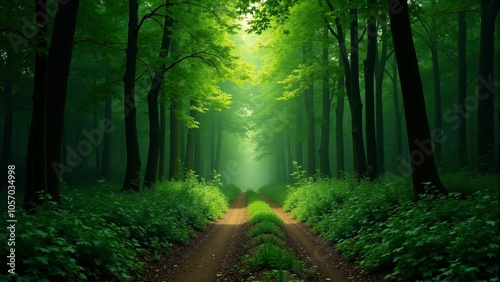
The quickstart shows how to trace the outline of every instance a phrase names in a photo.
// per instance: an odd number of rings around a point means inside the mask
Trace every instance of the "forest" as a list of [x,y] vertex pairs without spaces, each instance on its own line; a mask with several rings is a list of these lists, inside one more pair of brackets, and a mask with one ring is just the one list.
[[3,281],[500,281],[500,99],[497,94],[500,86],[500,0],[147,0],[84,0],[13,0],[0,3],[0,158],[3,224],[0,230]]

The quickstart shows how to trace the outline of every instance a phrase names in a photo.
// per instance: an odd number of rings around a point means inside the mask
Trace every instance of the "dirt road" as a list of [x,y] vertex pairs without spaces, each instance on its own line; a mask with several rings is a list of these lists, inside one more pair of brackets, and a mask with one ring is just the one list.
[[246,207],[247,201],[243,194],[235,198],[224,218],[213,223],[209,230],[194,240],[187,246],[181,246],[171,252],[164,260],[157,263],[147,271],[146,275],[139,280],[142,281],[153,281],[157,282],[166,281],[192,282],[203,281],[203,282],[220,280],[220,276],[225,276],[224,269],[229,268],[223,266],[224,262],[232,263],[235,261],[228,257],[233,256],[236,250],[230,250],[235,244],[233,242],[238,234],[241,238],[240,230],[246,222]]

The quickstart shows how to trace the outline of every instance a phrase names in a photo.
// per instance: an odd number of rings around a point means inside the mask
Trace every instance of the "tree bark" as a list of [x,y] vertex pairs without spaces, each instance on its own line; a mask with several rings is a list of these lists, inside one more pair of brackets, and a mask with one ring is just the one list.
[[[467,75],[466,52],[466,12],[461,12],[458,16],[458,24],[459,28],[458,35],[458,104],[465,113],[466,110],[466,104],[465,106],[467,87]],[[466,126],[466,118],[459,117],[457,132],[458,138],[458,149],[457,153],[458,159],[458,164],[461,169],[467,166],[467,149]]]
[[[439,65],[437,41],[437,34],[436,19],[434,16],[431,20],[431,40],[430,44],[431,48],[432,63],[433,69],[433,76],[434,98],[434,107],[435,129],[442,129],[442,124],[441,87],[440,72]],[[439,161],[441,158],[441,142],[434,142],[434,152],[435,158]],[[436,5],[436,0],[432,0],[432,6],[435,7]]]
[[[375,103],[374,82],[377,41],[377,35],[378,29],[374,18],[371,18],[368,23],[367,59],[364,62],[365,90],[365,125],[367,145],[366,146],[367,156],[367,175],[368,179],[373,180],[378,179],[377,142],[375,124]],[[374,0],[368,0],[368,6],[374,8],[375,2]]]
[[447,192],[442,183],[437,172],[432,147],[432,141],[429,128],[422,85],[415,48],[413,41],[407,1],[402,1],[396,8],[393,4],[391,0],[388,0],[390,17],[390,23],[401,84],[407,129],[409,148],[411,161],[413,185],[413,198],[415,202],[424,194],[446,194]]
[[177,116],[182,109],[181,101],[177,101],[175,98],[171,101],[170,114],[170,156],[169,175],[169,179],[178,180],[182,180],[182,168],[181,149],[181,145],[180,130],[181,122]]
[[356,8],[351,8],[350,12],[352,19],[350,24],[351,28],[350,36],[351,40],[351,86],[350,103],[352,123],[352,129],[353,149],[355,170],[358,180],[363,179],[366,175],[366,160],[363,136],[362,110],[363,106],[361,100],[359,82],[359,54],[358,23],[358,13]]
[[[392,75],[393,97],[395,118],[395,122],[396,144],[396,157],[398,169],[402,164],[403,157],[402,138],[402,116],[400,110],[399,97],[397,81],[398,81],[398,77],[396,57],[395,56],[393,62]],[[399,168],[398,171],[399,174]]]
[[321,132],[319,153],[320,171],[323,175],[329,178],[331,177],[329,154],[329,146],[330,124],[330,106],[331,102],[330,98],[329,81],[329,75],[327,70],[329,61],[328,38],[329,30],[325,27],[324,32],[323,30],[324,43],[322,60],[324,71],[322,79],[322,115]]
[[[2,157],[0,161],[0,168],[5,176],[4,180],[7,179],[7,171],[9,165],[11,165],[11,150],[13,127],[13,111],[12,90],[14,82],[13,78],[11,74],[7,74],[5,77],[4,86],[4,103],[5,107],[4,118],[4,125],[2,147]],[[7,50],[7,60],[6,64],[8,69],[13,69],[14,54],[11,50]],[[3,181],[0,187],[4,187],[8,182]]]
[[[313,85],[311,84],[304,95],[305,103],[306,124],[307,140],[306,150],[307,162],[307,177],[311,177],[314,176],[316,168],[315,167],[315,129],[313,99],[314,101],[314,92]],[[311,55],[310,52],[312,48],[308,47],[304,52],[306,58]]]
[[[47,94],[47,81],[48,63],[46,49],[47,51],[47,43],[46,39],[48,22],[45,22],[43,17],[36,17],[36,23],[39,29],[36,35],[36,48],[34,72],[34,89],[32,98],[33,104],[27,158],[25,196],[23,205],[26,210],[32,211],[35,206],[41,203],[40,193],[47,193],[47,163],[46,144]],[[47,7],[47,0],[35,0],[35,14],[44,14]]]
[[138,0],[129,0],[129,12],[128,35],[126,54],[127,54],[125,74],[123,78],[124,84],[124,103],[125,125],[126,149],[127,160],[126,171],[122,192],[132,192],[140,190],[140,186],[141,162],[138,141],[136,119],[135,92],[135,80],[138,46],[137,48],[138,34]]
[[[101,177],[109,181],[111,180],[110,170],[111,164],[111,132],[104,132],[103,143],[102,166]],[[104,119],[106,123],[112,123],[112,94],[108,93],[106,97],[104,109]],[[106,83],[110,83],[110,79],[106,79]]]
[[160,128],[159,149],[159,154],[158,177],[160,181],[164,179],[165,179],[165,165],[166,155],[165,151],[166,145],[166,108],[163,102],[160,106]]
[[304,127],[303,124],[303,117],[301,107],[302,109],[303,105],[302,102],[297,99],[297,106],[298,108],[296,112],[297,112],[296,119],[296,130],[295,130],[297,141],[296,139],[295,148],[294,160],[297,162],[298,165],[303,167],[304,166],[303,157],[303,139],[300,133],[303,132]]
[[[189,172],[189,170],[195,171],[194,170],[195,165],[194,165],[196,150],[195,152],[196,135],[198,135],[199,128],[188,128],[187,138],[186,145],[186,161],[185,159],[186,168]],[[190,115],[193,119],[197,120],[197,111],[192,109],[190,109]],[[195,106],[196,102],[195,100],[191,99],[190,100],[190,108]]]
[[383,106],[382,97],[383,80],[385,71],[385,67],[387,60],[387,51],[386,36],[387,32],[385,22],[382,26],[382,49],[380,57],[377,61],[377,65],[375,74],[376,84],[375,100],[376,104],[376,136],[377,150],[378,170],[379,174],[383,174],[385,171],[384,136]]
[[[336,111],[336,150],[337,170],[336,174],[337,178],[342,179],[344,178],[345,174],[344,136],[343,124],[344,120],[344,98],[345,100],[344,89],[345,85],[344,80],[344,76],[339,73],[338,81],[337,104],[335,111]],[[343,65],[344,63],[342,58],[340,57],[339,61],[339,65]]]
[[[171,34],[171,29],[173,22],[170,16],[166,15],[164,20],[162,40],[159,57],[163,62],[160,67],[155,73],[155,77],[150,89],[147,98],[148,102],[149,132],[149,145],[148,156],[144,181],[143,188],[150,188],[155,184],[158,178],[157,176],[158,168],[160,145],[160,125],[158,107],[158,100],[159,94],[163,81],[166,70],[166,64],[164,61],[168,54],[170,46]],[[167,6],[170,0],[167,0],[166,4]]]
[[218,172],[220,172],[221,148],[222,150],[222,133],[223,135],[222,126],[222,121],[219,116],[216,120],[216,139],[217,137],[215,152],[214,169]]
[[494,54],[494,38],[495,20],[500,8],[500,0],[481,0],[481,26],[480,39],[479,62],[478,91],[477,90],[478,106],[478,121],[477,136],[478,168],[479,172],[484,173],[495,171],[495,154],[494,150],[495,142],[495,122],[494,107],[495,103],[494,96],[493,72],[494,68],[493,62]]
[[[79,6],[79,0],[73,0],[63,4],[59,4],[59,10],[55,18],[50,47],[48,55],[48,63],[47,90],[48,94],[47,99],[47,105],[50,105],[50,110],[47,114],[47,181],[48,191],[54,201],[60,202],[60,189],[59,184],[62,179],[60,174],[54,164],[61,162],[61,141],[64,121],[65,105],[69,73],[70,69],[75,31]],[[95,147],[99,144],[93,144]]]

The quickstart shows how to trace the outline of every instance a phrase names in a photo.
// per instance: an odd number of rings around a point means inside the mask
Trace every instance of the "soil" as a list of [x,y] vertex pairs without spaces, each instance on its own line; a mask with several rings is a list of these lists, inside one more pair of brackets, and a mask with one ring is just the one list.
[[[248,251],[244,246],[248,244],[245,233],[248,229],[246,216],[247,210],[247,201],[242,193],[234,200],[224,218],[212,223],[207,230],[201,232],[185,246],[174,246],[156,262],[150,263],[142,277],[134,281],[152,281],[156,282],[167,281],[192,282],[225,281],[233,282],[246,280],[239,273],[235,266]],[[275,213],[284,221],[287,246],[293,249],[298,258],[302,259],[307,267],[312,267],[317,271],[313,277],[309,277],[306,281],[339,281],[374,282],[383,281],[383,275],[363,275],[354,263],[347,261],[335,247],[326,244],[305,225],[294,220],[277,205],[260,194],[263,200],[269,203]]]

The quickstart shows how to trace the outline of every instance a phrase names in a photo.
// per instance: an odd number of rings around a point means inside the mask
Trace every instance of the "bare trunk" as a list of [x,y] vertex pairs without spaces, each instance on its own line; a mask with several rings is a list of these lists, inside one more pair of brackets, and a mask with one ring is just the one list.
[[[41,202],[39,193],[47,193],[47,165],[46,142],[46,126],[47,104],[47,70],[48,64],[47,55],[44,51],[36,53],[35,57],[34,78],[33,107],[31,121],[27,159],[25,196],[24,201],[24,208],[31,212],[35,206]],[[47,50],[47,43],[46,39],[47,29],[47,24],[42,17],[36,17],[37,25],[40,27],[37,33],[36,48],[39,50]],[[37,0],[35,3],[35,13],[39,13],[43,14],[47,6],[47,0]]]
[[329,54],[327,42],[329,33],[326,27],[323,32],[323,36],[325,41],[323,49],[323,55],[322,59],[324,71],[322,79],[322,113],[321,134],[320,141],[319,158],[320,170],[323,175],[327,177],[331,177],[329,154],[329,144],[330,122],[330,106],[331,102],[330,98],[329,81],[329,76],[326,70],[328,65],[329,58]]
[[[374,180],[378,178],[377,144],[375,124],[375,107],[374,78],[377,43],[377,33],[378,31],[375,19],[371,18],[368,23],[368,28],[367,57],[364,63],[365,89],[365,109],[367,152],[367,176],[370,180]],[[368,0],[368,5],[373,8],[374,0]]]
[[500,8],[500,0],[481,0],[481,28],[480,39],[479,62],[479,71],[477,96],[478,100],[478,129],[477,133],[478,157],[478,170],[483,173],[495,171],[495,160],[494,156],[495,134],[494,130],[495,126],[494,105],[495,105],[494,94],[493,72],[494,44],[494,38],[495,20]]
[[[102,161],[102,168],[101,177],[109,181],[111,178],[110,172],[111,162],[111,132],[104,132],[103,148]],[[108,93],[107,97],[106,95],[104,114],[104,122],[111,124],[112,122],[112,94]],[[108,80],[105,82],[110,83],[110,81]]]
[[446,194],[447,192],[442,183],[437,172],[432,147],[432,141],[429,128],[422,85],[416,53],[411,30],[407,1],[402,1],[397,11],[393,10],[390,4],[392,0],[388,0],[389,4],[390,22],[401,84],[407,129],[409,148],[411,161],[414,197],[413,197],[416,202],[422,194]]
[[[336,148],[337,170],[336,174],[339,179],[344,178],[345,173],[344,137],[343,133],[344,129],[343,125],[344,119],[344,106],[345,102],[344,101],[345,97],[344,95],[345,91],[344,89],[345,85],[344,80],[344,76],[339,74],[338,83],[337,103],[336,110]],[[343,60],[341,58],[338,63],[343,66]]]
[[124,183],[122,187],[122,192],[128,192],[139,191],[140,187],[141,162],[138,141],[136,119],[135,92],[135,78],[137,59],[137,54],[138,50],[137,46],[138,36],[138,0],[129,0],[129,14],[128,35],[128,39],[126,52],[127,56],[125,74],[123,78],[124,84],[124,104],[125,126],[126,148],[127,161],[126,172]]
[[384,138],[384,132],[383,109],[383,99],[382,94],[383,80],[385,71],[385,67],[387,59],[387,46],[385,37],[387,32],[385,24],[382,24],[382,49],[380,57],[377,61],[377,65],[375,74],[376,80],[376,90],[375,94],[376,110],[376,134],[377,150],[378,170],[379,174],[383,174],[385,171]]
[[[464,112],[466,111],[466,104],[465,106],[467,87],[467,75],[466,52],[466,12],[461,12],[458,17],[459,32],[458,37],[458,103],[461,107]],[[458,158],[458,164],[461,169],[467,166],[467,149],[466,126],[466,118],[460,116],[458,122],[457,135],[458,133],[458,150],[457,154]]]
[[180,129],[181,123],[177,116],[178,113],[182,110],[182,106],[180,101],[174,100],[171,102],[170,115],[170,158],[169,175],[169,179],[180,180],[182,179],[182,169],[181,150],[181,146]]

